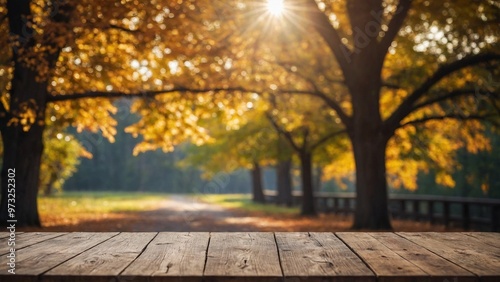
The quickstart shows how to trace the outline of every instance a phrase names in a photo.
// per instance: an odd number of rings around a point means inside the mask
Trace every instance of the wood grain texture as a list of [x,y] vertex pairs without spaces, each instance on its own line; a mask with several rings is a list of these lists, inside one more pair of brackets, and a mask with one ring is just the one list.
[[[15,241],[15,249],[18,250],[44,241],[53,238],[61,236],[68,233],[45,232],[30,232],[28,233],[24,233],[16,234]],[[7,254],[9,251],[8,246],[9,238],[2,238],[0,241],[0,246],[6,246],[0,249],[0,255]]]
[[460,244],[462,248],[468,248],[476,250],[482,253],[487,253],[493,256],[496,256],[500,254],[500,249],[493,247],[488,244],[477,238],[469,236],[465,234],[457,232],[448,232],[444,233],[432,232],[430,234],[433,238],[446,241],[449,244],[455,245],[456,244]]
[[281,281],[282,275],[277,249],[273,233],[243,233],[236,232],[232,233],[211,233],[204,274],[206,281],[240,281],[244,280],[253,281]]
[[140,255],[147,245],[157,234],[152,232],[146,233],[141,233],[122,233],[82,253],[52,269],[43,275],[47,281],[107,281],[116,277],[132,262]]
[[363,263],[359,257],[355,254],[340,240],[332,233],[284,233],[280,232],[275,234],[278,247],[284,276],[286,280],[291,281],[295,280],[302,281],[375,281],[375,276],[371,270]]
[[0,232],[0,239],[6,238],[10,236],[10,232]]
[[377,276],[379,281],[430,281],[430,275],[409,261],[403,258],[367,233],[343,232],[341,233],[336,233],[336,235],[352,249],[374,272]]
[[480,281],[499,281],[500,273],[500,253],[499,249],[493,247],[485,248],[483,244],[478,244],[466,238],[462,238],[455,233],[407,233],[403,232],[397,234],[450,261],[464,268],[480,277]]
[[425,272],[430,275],[432,281],[453,281],[453,278],[460,277],[460,281],[478,281],[477,277],[472,273],[453,263],[408,240],[393,233],[384,232],[382,233],[368,233],[392,251],[421,269]]
[[[500,234],[463,232],[459,233],[313,233],[179,233],[175,232],[153,233],[27,233],[16,233],[16,243],[18,247],[16,254],[16,275],[8,275],[7,254],[0,256],[0,281],[83,281],[87,282],[136,281],[304,281],[434,281],[438,282],[500,281]],[[6,236],[0,242],[7,243]]]
[[[43,273],[96,245],[104,241],[109,239],[117,234],[116,232],[110,233],[93,233],[78,232],[63,235],[19,250],[16,254],[16,275],[9,276],[9,281],[38,281],[38,275]],[[7,273],[7,256],[0,256],[0,273]]]
[[148,281],[167,281],[178,280],[181,276],[183,281],[202,281],[207,249],[210,235],[206,232],[202,233],[163,232],[158,234],[139,257],[131,263],[121,275],[122,280],[131,280],[135,281],[139,276],[148,278]]
[[500,233],[487,232],[469,232],[467,233],[463,233],[466,235],[477,239],[484,243],[497,248],[500,248]]

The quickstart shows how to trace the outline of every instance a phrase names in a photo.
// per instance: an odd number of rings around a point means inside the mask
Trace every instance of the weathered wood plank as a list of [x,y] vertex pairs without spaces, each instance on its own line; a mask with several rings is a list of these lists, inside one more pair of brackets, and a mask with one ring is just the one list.
[[[16,233],[16,275],[8,275],[7,255],[0,256],[0,281],[134,281],[225,281],[229,280],[266,281],[308,281],[463,281],[500,281],[500,233],[336,233],[242,233],[94,233]],[[0,240],[6,246],[7,236]],[[0,247],[0,254],[5,250]]]
[[403,258],[367,233],[344,232],[335,234],[343,241],[355,252],[359,255],[364,262],[374,271],[378,278],[378,281],[430,281],[430,277],[429,274],[407,260]]
[[464,233],[465,235],[476,238],[477,239],[484,243],[497,248],[500,248],[500,233],[496,233],[490,232],[489,233],[483,232],[466,232],[468,233]]
[[393,233],[368,233],[392,251],[421,269],[431,276],[433,281],[452,281],[456,278],[462,281],[478,281],[477,276],[453,263],[408,240]]
[[363,263],[359,257],[355,254],[340,240],[332,233],[291,233],[281,232],[275,234],[278,247],[284,276],[286,280],[296,281],[375,281],[375,276],[371,270]]
[[[72,233],[50,239],[46,241],[21,249],[16,252],[16,275],[9,276],[9,281],[38,281],[38,275],[43,273],[73,257],[90,248],[116,235],[117,233],[83,233]],[[7,273],[8,266],[7,263],[7,256],[0,256],[0,273]]]
[[[500,250],[492,247],[489,248],[492,250],[486,250],[478,245],[465,240],[461,240],[451,233],[444,233],[441,235],[434,233],[404,233],[397,233],[403,237],[456,264],[479,276],[481,281],[497,281],[500,276]],[[480,249],[475,249],[476,246]]]
[[276,243],[272,233],[236,233],[211,233],[204,274],[206,280],[211,281],[225,281],[230,280],[240,281],[244,280],[253,281],[280,281],[282,278],[282,272],[280,266]]
[[52,269],[43,275],[44,281],[105,281],[107,282],[115,278],[134,260],[138,257],[148,244],[157,234],[152,232],[148,233],[141,233],[122,233],[82,253]]
[[144,277],[152,281],[157,280],[166,281],[179,280],[182,276],[182,281],[202,281],[207,249],[210,235],[207,233],[196,233],[163,232],[158,234],[141,255],[131,264],[126,268],[120,276],[124,281],[131,280],[136,281],[139,276]]
[[482,253],[486,253],[491,255],[500,257],[500,248],[492,248],[492,246],[474,237],[468,236],[466,234],[457,232],[451,232],[441,233],[433,232],[428,234],[440,240],[445,240],[449,244],[461,244],[461,247],[469,249],[473,249]]
[[10,232],[0,232],[0,239],[7,238],[10,236]]
[[[28,233],[22,233],[20,234],[16,233],[15,242],[14,240],[15,246],[11,246],[18,250],[24,248],[49,239],[61,236],[68,233],[48,232],[30,232]],[[7,240],[10,238],[2,238],[0,241],[0,246],[3,246],[0,250],[0,256],[8,253],[10,248],[8,245],[9,241]]]

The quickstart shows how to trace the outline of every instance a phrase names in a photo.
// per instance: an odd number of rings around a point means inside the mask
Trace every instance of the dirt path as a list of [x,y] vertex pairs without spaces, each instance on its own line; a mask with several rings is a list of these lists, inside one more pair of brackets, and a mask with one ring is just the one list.
[[[219,206],[202,202],[193,197],[180,195],[171,195],[160,204],[160,208],[151,211],[135,212],[123,212],[104,214],[95,214],[81,218],[75,218],[69,219],[65,222],[51,226],[46,226],[42,228],[22,228],[18,231],[127,231],[182,231],[186,232],[195,231],[261,231],[253,224],[248,221],[257,221],[257,217],[250,217],[244,214],[233,212]],[[42,216],[42,225],[44,220]]]
[[134,231],[260,231],[256,227],[246,224],[247,218],[246,216],[232,212],[222,207],[215,205],[202,202],[193,197],[188,197],[180,195],[172,195],[163,203],[161,208],[155,211],[143,212],[137,213],[144,221],[139,222],[133,226]]

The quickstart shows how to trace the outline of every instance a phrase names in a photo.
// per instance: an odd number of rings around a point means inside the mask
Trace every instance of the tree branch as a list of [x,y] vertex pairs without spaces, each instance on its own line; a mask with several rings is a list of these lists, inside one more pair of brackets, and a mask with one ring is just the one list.
[[307,150],[307,145],[309,142],[309,137],[310,131],[308,127],[307,126],[303,126],[302,129],[303,132],[302,137],[302,142],[301,151],[303,152]]
[[[316,84],[311,78],[306,76],[299,72],[298,72],[293,74],[303,79],[309,83],[314,90],[315,91],[293,92],[296,94],[307,94],[315,96],[320,98],[331,108],[336,111],[339,117],[346,126],[349,127],[351,123],[351,118],[347,115],[336,101],[332,99],[322,92]],[[285,69],[287,68],[278,61],[278,65]],[[284,91],[280,90],[280,92],[286,92],[288,91]]]
[[[494,97],[488,96],[489,100],[491,100],[491,104],[496,111],[499,116],[500,116],[500,105],[497,105],[498,100],[498,97]],[[497,100],[495,100],[496,98]]]
[[[262,94],[268,92],[257,89],[251,89],[240,87],[232,87],[226,88],[222,87],[210,88],[191,88],[180,86],[161,90],[143,91],[128,93],[124,92],[90,91],[80,93],[64,94],[56,94],[48,95],[47,102],[53,102],[91,98],[118,98],[153,97],[159,95],[177,92],[204,93],[224,91],[229,92],[241,92]],[[281,93],[298,94],[305,94],[312,95],[311,91],[291,89],[277,90]]]
[[402,87],[396,84],[392,83],[382,83],[382,87],[386,87],[385,88],[397,90],[402,89]]
[[441,102],[446,100],[451,99],[462,96],[476,93],[476,90],[472,89],[462,89],[460,90],[456,90],[435,98],[424,101],[413,106],[411,111],[413,112],[414,111],[430,105],[432,104]]
[[380,56],[384,58],[388,51],[388,50],[399,31],[405,19],[406,18],[411,7],[412,0],[399,0],[396,12],[395,12],[388,25],[388,29],[384,36],[381,40],[378,46],[378,51]]
[[244,89],[240,88],[223,88],[201,89],[194,89],[183,87],[176,87],[168,89],[149,91],[142,91],[133,93],[119,92],[95,91],[90,91],[81,93],[77,93],[64,95],[49,95],[47,98],[47,102],[54,102],[72,100],[82,99],[87,98],[118,98],[122,97],[126,98],[143,97],[154,97],[158,95],[171,93],[176,92],[181,92],[202,93],[222,91],[235,91],[248,92]]
[[2,24],[4,20],[8,19],[7,18],[7,14],[3,14],[5,15],[0,16],[0,24]]
[[462,59],[446,64],[440,66],[433,75],[426,79],[426,81],[413,91],[399,106],[386,121],[386,125],[390,131],[398,128],[400,123],[407,115],[411,113],[415,103],[435,85],[441,81],[445,77],[461,69],[482,63],[496,60],[500,60],[500,54],[489,53],[480,54],[467,56]]
[[306,3],[306,7],[305,11],[309,14],[309,18],[312,23],[317,31],[325,41],[335,56],[344,74],[344,78],[349,73],[351,68],[349,64],[351,60],[350,58],[353,54],[346,45],[342,42],[340,37],[336,29],[332,25],[329,19],[325,13],[320,10],[315,0],[308,0]]
[[[159,95],[177,92],[203,93],[223,91],[232,92],[256,93],[261,94],[265,92],[257,89],[248,89],[240,87],[230,88],[211,88],[201,89],[182,87],[182,86],[162,90],[146,91],[142,91],[133,93],[119,92],[95,91],[91,91],[80,93],[52,95],[47,95],[47,102],[54,102],[92,98],[150,98]],[[284,89],[286,90],[279,90],[280,93],[284,93],[306,95],[314,95],[323,99],[327,105],[336,111],[339,117],[346,126],[349,127],[351,123],[351,117],[344,112],[338,103],[331,99],[320,91],[314,92],[306,90]]]
[[345,129],[343,129],[339,131],[331,132],[331,133],[324,136],[316,142],[316,143],[311,146],[311,151],[312,151],[316,148],[323,144],[332,138],[338,135],[342,134],[347,133],[347,130]]
[[[484,121],[491,117],[496,117],[498,116],[494,114],[482,115],[470,115],[450,114],[446,114],[448,115],[436,116],[429,116],[414,120],[406,122],[398,127],[398,128],[402,128],[409,125],[421,124],[432,120],[437,120],[454,119],[463,121],[468,120],[479,120]],[[487,120],[493,123],[495,123],[493,121],[489,120]]]
[[132,30],[122,26],[111,24],[110,24],[105,28],[102,29],[114,29],[122,31],[129,33],[136,33],[140,31],[138,29],[134,30]]
[[4,105],[2,101],[0,101],[0,129],[3,125],[4,126],[7,124],[11,117],[11,114],[7,110]]
[[331,99],[323,93],[320,91],[316,91],[318,92],[313,92],[312,94],[324,100],[327,105],[335,111],[346,127],[350,128],[352,124],[352,118],[346,114],[337,102]]
[[267,118],[275,129],[279,134],[285,137],[292,147],[296,152],[300,152],[301,150],[300,146],[297,145],[293,139],[293,138],[290,133],[278,125],[272,116],[269,112],[266,112],[266,116]]

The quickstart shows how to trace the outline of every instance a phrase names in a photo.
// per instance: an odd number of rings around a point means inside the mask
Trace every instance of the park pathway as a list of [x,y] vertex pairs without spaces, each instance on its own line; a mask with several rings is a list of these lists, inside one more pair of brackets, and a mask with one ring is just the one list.
[[193,197],[180,195],[171,195],[164,201],[159,209],[153,211],[139,212],[135,217],[143,220],[135,220],[131,231],[174,231],[178,232],[205,231],[213,232],[218,231],[259,231],[254,224],[247,224],[253,222],[255,218],[237,214],[217,205],[205,203]]
[[[60,224],[46,225],[41,228],[32,227],[19,229],[18,231],[71,232],[197,232],[222,232],[287,231],[300,232],[304,231],[311,232],[331,232],[348,231],[352,222],[352,218],[344,215],[322,214],[317,218],[281,214],[277,215],[267,215],[263,213],[228,209],[215,204],[206,203],[195,197],[183,195],[167,195],[159,204],[146,211],[112,212],[104,214],[94,214],[79,218],[69,218],[68,223],[64,222]],[[430,225],[424,222],[393,220],[394,230],[410,232],[419,231],[445,231],[444,225]],[[446,231],[460,231],[460,229],[446,229]]]

